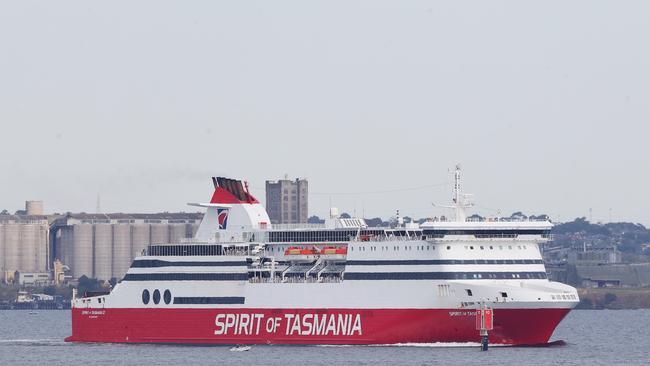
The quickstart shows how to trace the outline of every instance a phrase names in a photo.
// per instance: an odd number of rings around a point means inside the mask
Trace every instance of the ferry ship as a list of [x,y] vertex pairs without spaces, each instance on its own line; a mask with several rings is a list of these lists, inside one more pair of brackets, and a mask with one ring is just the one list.
[[385,228],[368,227],[363,219],[339,217],[334,209],[323,225],[272,225],[265,209],[240,180],[213,177],[214,192],[209,203],[190,204],[207,209],[194,239],[179,243],[151,245],[143,255],[135,258],[124,278],[107,294],[75,295],[72,302],[72,334],[65,341],[86,342],[214,344],[385,344],[452,342],[478,342],[482,339],[475,325],[475,314],[485,306],[493,310],[493,328],[489,333],[490,344],[537,345],[547,343],[557,325],[579,301],[576,288],[548,280],[539,246],[549,240],[552,223],[548,221],[499,219],[471,220],[466,217],[466,209],[471,206],[468,195],[461,193],[459,167],[454,172],[453,206],[456,220],[432,219],[419,225],[403,224]]

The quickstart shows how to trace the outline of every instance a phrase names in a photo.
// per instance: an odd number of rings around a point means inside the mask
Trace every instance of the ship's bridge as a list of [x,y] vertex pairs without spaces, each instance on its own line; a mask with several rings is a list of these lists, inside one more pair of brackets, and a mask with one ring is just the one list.
[[463,222],[453,221],[428,221],[421,224],[420,227],[424,236],[431,238],[443,239],[443,238],[456,240],[461,239],[501,239],[506,238],[545,241],[551,239],[551,229],[553,225],[549,220],[536,220],[524,219],[520,220],[506,219],[494,219],[477,221],[467,220]]

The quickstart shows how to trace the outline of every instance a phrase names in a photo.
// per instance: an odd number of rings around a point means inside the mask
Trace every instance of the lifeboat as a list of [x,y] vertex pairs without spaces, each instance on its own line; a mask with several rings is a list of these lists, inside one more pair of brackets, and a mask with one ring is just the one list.
[[323,254],[336,254],[337,247],[326,247],[321,250],[322,255]]
[[290,247],[286,249],[284,253],[286,255],[297,255],[301,254],[302,248],[298,247]]
[[317,251],[313,248],[309,249],[302,249],[300,252],[301,255],[312,255],[317,254]]
[[338,247],[337,249],[336,247],[335,254],[347,254],[347,247]]

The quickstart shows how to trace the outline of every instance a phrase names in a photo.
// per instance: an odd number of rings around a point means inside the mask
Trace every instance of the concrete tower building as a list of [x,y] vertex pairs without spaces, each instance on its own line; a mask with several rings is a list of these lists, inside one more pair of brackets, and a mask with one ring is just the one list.
[[102,280],[121,279],[129,268],[134,258],[141,255],[150,244],[163,244],[173,242],[179,242],[191,236],[196,229],[203,214],[187,213],[138,214],[118,214],[69,214],[54,221],[50,229],[53,235],[54,259],[58,259],[65,265],[70,266],[72,278],[78,278],[84,275]]
[[308,213],[308,181],[305,179],[295,179],[295,181],[289,180],[285,178],[284,180],[272,181],[266,181],[266,209],[272,224],[303,223],[307,223]]

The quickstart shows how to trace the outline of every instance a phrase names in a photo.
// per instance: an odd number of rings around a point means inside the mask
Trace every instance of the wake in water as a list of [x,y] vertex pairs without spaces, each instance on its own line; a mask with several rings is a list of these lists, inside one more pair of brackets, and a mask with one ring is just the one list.
[[[359,345],[319,345],[319,347],[411,347],[434,348],[456,348],[479,347],[482,345],[477,342],[437,342],[435,343],[409,343],[387,344]],[[549,342],[545,344],[529,345],[518,345],[518,346],[502,344],[489,344],[489,347],[533,347],[531,348],[540,347],[560,347],[568,345],[564,340],[558,340],[557,341]]]
[[19,345],[24,346],[67,346],[71,344],[67,343],[60,339],[0,339],[0,347],[3,346]]

